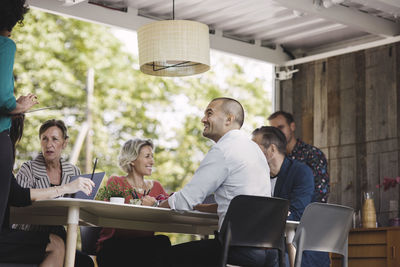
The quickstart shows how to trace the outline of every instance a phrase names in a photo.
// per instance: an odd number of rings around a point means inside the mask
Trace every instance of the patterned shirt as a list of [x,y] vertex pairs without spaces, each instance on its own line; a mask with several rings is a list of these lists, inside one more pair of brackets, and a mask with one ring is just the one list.
[[298,160],[308,165],[312,170],[314,177],[315,190],[313,200],[313,202],[322,202],[326,203],[330,189],[329,180],[329,175],[327,169],[327,161],[322,151],[315,147],[311,145],[305,143],[298,138],[296,144],[293,150],[287,157]]

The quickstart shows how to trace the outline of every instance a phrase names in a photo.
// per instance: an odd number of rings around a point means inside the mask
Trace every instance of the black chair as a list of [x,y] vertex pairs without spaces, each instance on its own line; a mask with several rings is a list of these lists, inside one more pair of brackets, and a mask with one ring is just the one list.
[[31,264],[15,263],[0,263],[0,267],[38,267],[38,265],[36,264]]
[[80,226],[81,242],[81,251],[87,254],[92,256],[96,255],[96,243],[98,239],[100,232],[102,228],[100,227]]
[[220,236],[223,246],[221,266],[225,266],[227,262],[228,252],[230,246],[240,246],[262,248],[274,248],[279,250],[279,266],[285,267],[285,229],[289,206],[289,201],[284,199],[267,197],[240,195],[233,198],[229,206],[221,228]]

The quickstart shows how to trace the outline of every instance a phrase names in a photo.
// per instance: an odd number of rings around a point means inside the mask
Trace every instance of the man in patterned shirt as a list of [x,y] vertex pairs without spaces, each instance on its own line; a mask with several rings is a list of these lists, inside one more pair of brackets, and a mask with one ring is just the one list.
[[313,170],[315,189],[313,200],[313,202],[327,202],[329,191],[329,176],[327,170],[327,161],[322,151],[311,145],[305,143],[301,140],[295,138],[295,123],[292,114],[282,111],[277,111],[269,116],[268,120],[271,126],[278,128],[285,134],[287,141],[287,157],[298,160],[308,165]]

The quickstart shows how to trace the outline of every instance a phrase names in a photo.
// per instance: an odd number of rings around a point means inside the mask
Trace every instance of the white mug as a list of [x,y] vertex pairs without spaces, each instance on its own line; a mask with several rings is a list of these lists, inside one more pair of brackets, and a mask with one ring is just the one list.
[[110,197],[110,201],[111,203],[115,203],[124,204],[125,200],[123,197]]

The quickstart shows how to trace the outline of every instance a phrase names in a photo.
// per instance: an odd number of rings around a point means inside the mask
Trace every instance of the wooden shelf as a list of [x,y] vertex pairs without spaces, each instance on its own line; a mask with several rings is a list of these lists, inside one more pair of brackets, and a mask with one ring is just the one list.
[[[349,267],[400,267],[400,227],[381,227],[379,228],[360,228],[352,229],[349,234]],[[341,266],[341,256],[332,253],[332,267],[337,267]]]

